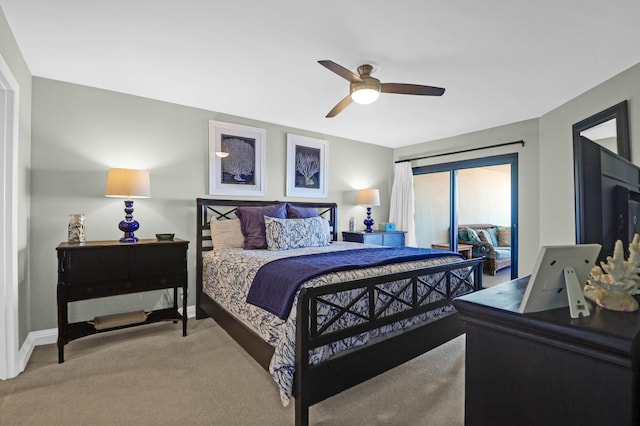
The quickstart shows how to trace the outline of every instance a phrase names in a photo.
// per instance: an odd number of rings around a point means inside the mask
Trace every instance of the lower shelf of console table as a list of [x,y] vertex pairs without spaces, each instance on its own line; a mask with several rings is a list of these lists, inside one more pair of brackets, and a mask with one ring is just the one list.
[[150,313],[145,321],[121,326],[107,328],[102,330],[96,329],[94,325],[87,321],[71,323],[68,323],[66,327],[66,337],[68,341],[71,341],[94,334],[112,331],[120,329],[126,328],[163,321],[173,321],[176,323],[179,321],[183,321],[184,328],[183,333],[186,337],[186,320],[184,321],[181,313],[175,308],[164,308],[166,309],[156,310]]

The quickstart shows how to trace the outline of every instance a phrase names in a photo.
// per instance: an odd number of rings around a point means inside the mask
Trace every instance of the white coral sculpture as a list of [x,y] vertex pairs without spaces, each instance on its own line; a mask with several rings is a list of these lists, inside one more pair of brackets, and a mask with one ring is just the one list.
[[622,241],[618,240],[615,244],[613,255],[606,258],[606,262],[601,262],[600,266],[594,266],[591,271],[589,280],[584,289],[585,296],[604,308],[619,311],[636,311],[639,307],[638,303],[631,295],[639,293],[640,275],[640,236],[635,234],[632,242],[629,246],[630,255],[628,260],[624,260],[624,252]]

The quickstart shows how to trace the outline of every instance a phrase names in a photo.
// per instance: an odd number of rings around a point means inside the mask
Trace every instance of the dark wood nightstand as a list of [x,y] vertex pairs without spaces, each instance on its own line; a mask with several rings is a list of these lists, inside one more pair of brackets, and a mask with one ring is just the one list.
[[[167,320],[182,321],[183,336],[186,336],[187,320],[187,259],[188,241],[177,239],[170,241],[161,241],[150,239],[132,243],[121,243],[117,241],[97,241],[81,243],[62,243],[57,247],[58,267],[57,299],[58,305],[58,349],[59,363],[64,362],[64,345],[73,340],[96,333]],[[173,307],[152,311],[144,321],[107,328],[97,328],[88,322],[68,323],[68,303],[78,301],[168,288],[173,288]],[[182,315],[178,310],[178,290],[182,287]]]
[[342,236],[344,241],[361,243],[388,246],[405,246],[405,231],[385,232],[373,232],[369,233],[363,232],[351,232],[343,231]]

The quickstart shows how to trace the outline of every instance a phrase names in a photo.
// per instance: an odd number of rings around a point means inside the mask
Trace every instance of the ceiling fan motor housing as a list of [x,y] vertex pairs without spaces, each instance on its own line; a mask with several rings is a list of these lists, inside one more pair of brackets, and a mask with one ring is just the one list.
[[[370,76],[372,69],[372,65],[365,64],[358,67],[358,72],[360,75],[361,82],[350,82],[350,92],[354,101],[363,104],[370,103],[376,100],[381,90],[381,84],[379,80]],[[353,96],[354,92],[360,92],[358,91],[372,91],[364,96]],[[363,93],[359,95],[364,95],[364,92]]]
[[379,92],[381,90],[381,86],[380,81],[372,77],[364,77],[362,83],[350,83],[350,93],[360,90],[368,89],[370,90],[374,90]]

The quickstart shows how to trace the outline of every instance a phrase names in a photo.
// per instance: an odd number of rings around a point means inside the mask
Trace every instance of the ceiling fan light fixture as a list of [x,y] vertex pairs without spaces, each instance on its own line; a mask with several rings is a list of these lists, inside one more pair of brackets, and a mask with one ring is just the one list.
[[320,60],[318,63],[350,82],[350,93],[339,102],[334,107],[326,116],[328,118],[334,117],[347,107],[353,102],[360,104],[370,104],[377,100],[380,92],[413,95],[442,96],[446,89],[440,87],[428,86],[413,84],[391,83],[382,83],[376,78],[370,76],[373,69],[371,65],[365,64],[358,67],[358,74],[357,74],[330,60]]
[[379,91],[368,87],[365,87],[354,90],[351,94],[351,97],[353,101],[359,104],[370,104],[377,100],[379,96]]

